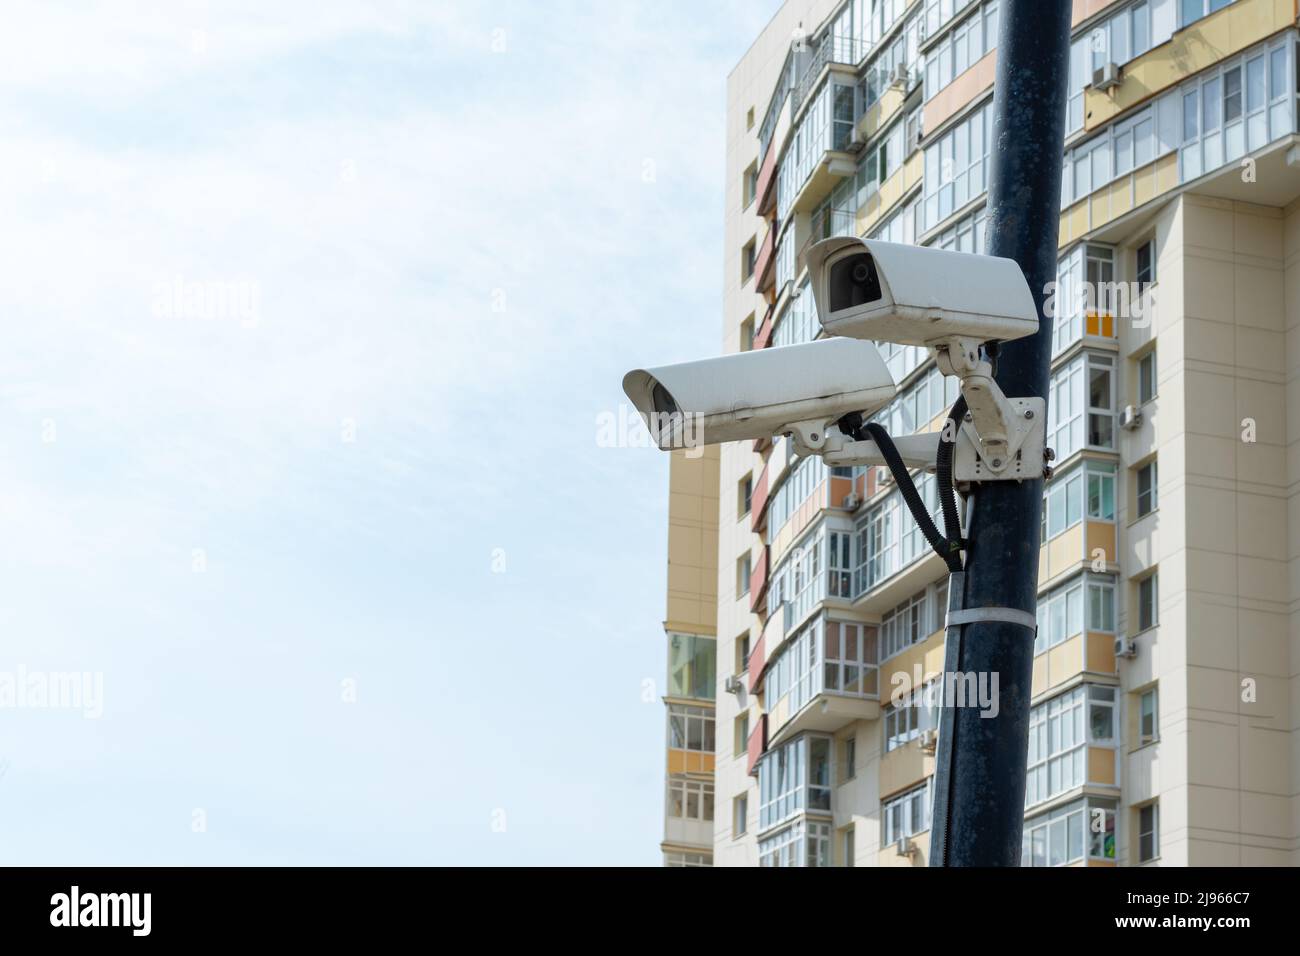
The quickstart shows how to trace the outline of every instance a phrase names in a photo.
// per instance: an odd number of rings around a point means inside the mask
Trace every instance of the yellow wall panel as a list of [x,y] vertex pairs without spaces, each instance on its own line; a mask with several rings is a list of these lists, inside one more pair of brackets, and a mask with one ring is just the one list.
[[1115,785],[1116,751],[1110,748],[1096,747],[1088,747],[1088,781],[1092,783]]
[[1086,668],[1089,672],[1109,674],[1116,673],[1116,659],[1114,653],[1114,635],[1095,632],[1090,632],[1087,636]]
[[1087,521],[1088,532],[1086,558],[1090,562],[1097,549],[1101,549],[1107,562],[1116,562],[1116,527],[1113,523],[1104,521]]

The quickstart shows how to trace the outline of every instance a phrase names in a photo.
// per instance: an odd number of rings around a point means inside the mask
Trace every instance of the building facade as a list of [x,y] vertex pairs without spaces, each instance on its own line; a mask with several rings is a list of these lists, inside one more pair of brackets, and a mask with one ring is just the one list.
[[[1300,736],[1296,734],[1300,620],[1300,169],[1296,0],[1075,0],[1047,430],[1057,468],[1045,492],[1023,856],[1024,865],[1295,865],[1300,859]],[[670,695],[666,863],[710,832],[710,849],[691,849],[700,865],[922,866],[927,863],[936,717],[927,681],[941,671],[946,579],[883,468],[832,469],[777,440],[723,445],[717,462],[714,606],[668,632],[708,639],[715,653],[712,700]],[[983,251],[986,192],[993,155],[991,94],[996,71],[998,0],[788,0],[728,78],[723,347],[728,352],[800,343],[821,335],[803,258],[811,241],[843,233],[973,252]],[[957,391],[925,350],[880,344],[899,394],[877,417],[894,435],[938,428]],[[691,765],[672,745],[691,736],[680,708],[709,713],[713,754]],[[688,820],[677,782],[707,768],[711,820]],[[917,485],[937,512],[932,475],[916,474]]]

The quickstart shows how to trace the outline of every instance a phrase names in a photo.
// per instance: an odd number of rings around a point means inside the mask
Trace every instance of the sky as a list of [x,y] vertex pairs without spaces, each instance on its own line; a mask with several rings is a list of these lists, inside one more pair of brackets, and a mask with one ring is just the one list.
[[626,369],[720,352],[725,77],[778,6],[777,0],[694,3],[312,3],[27,4],[0,34],[0,298],[7,335],[0,351],[0,864],[280,864],[657,865],[662,834],[667,457],[647,447],[601,447],[597,422],[628,411],[619,383]]

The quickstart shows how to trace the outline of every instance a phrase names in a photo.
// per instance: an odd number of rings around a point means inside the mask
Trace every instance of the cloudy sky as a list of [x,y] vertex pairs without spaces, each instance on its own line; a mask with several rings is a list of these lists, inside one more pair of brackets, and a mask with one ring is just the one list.
[[[724,79],[778,1],[711,3],[159,3],[131,9],[34,2],[13,13],[0,37],[0,297],[7,334],[0,355],[0,862],[28,864],[371,863],[658,863],[662,821],[663,704],[643,699],[647,678],[662,689],[666,458],[648,449],[598,447],[597,416],[621,409],[621,373],[637,365],[709,354],[720,348]],[[50,689],[53,674],[88,674],[79,691]]]

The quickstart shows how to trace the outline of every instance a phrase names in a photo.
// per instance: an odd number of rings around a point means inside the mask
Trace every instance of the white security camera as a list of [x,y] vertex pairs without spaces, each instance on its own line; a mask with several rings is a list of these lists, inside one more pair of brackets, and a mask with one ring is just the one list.
[[816,242],[806,255],[820,323],[828,334],[910,345],[937,347],[957,339],[977,341],[1010,340],[1034,334],[1039,328],[1039,316],[1030,288],[1018,264],[1010,259],[849,237],[836,237]]
[[797,450],[808,454],[824,446],[827,427],[851,411],[870,415],[889,402],[896,392],[892,376],[872,342],[836,337],[800,345],[763,349],[656,368],[631,370],[623,379],[623,389],[642,417],[658,446],[662,450],[793,434]]

